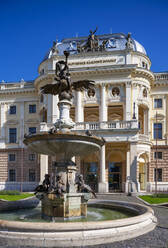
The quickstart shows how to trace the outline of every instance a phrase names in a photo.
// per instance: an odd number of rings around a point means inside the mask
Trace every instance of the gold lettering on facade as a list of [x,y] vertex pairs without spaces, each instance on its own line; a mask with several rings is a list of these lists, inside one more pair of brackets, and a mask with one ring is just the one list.
[[108,59],[104,60],[100,59],[102,60],[91,60],[85,61],[73,62],[69,62],[70,67],[72,65],[81,65],[92,64],[105,63],[109,63],[107,62],[111,63],[115,63],[116,61],[116,59],[110,59],[106,60]]

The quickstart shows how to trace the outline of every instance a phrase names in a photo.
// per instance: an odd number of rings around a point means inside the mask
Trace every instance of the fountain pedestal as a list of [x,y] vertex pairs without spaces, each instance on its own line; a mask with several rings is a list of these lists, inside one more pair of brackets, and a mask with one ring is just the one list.
[[73,193],[66,193],[62,195],[64,196],[58,197],[52,193],[48,193],[50,194],[45,194],[42,200],[42,216],[44,219],[55,220],[64,219],[83,216],[83,217],[87,216],[87,202],[90,197],[90,193],[77,193],[79,194]]

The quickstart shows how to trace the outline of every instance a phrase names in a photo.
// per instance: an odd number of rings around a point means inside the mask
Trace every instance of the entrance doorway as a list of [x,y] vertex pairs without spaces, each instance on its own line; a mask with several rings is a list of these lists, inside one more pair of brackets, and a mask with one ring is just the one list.
[[146,178],[145,167],[145,163],[139,163],[139,176],[140,190],[145,190],[145,178],[146,180],[145,176]]
[[121,191],[122,186],[121,182],[122,183],[121,175],[122,167],[122,163],[120,162],[109,162],[108,167],[109,171],[108,176],[109,187],[109,191],[113,192],[120,191]]

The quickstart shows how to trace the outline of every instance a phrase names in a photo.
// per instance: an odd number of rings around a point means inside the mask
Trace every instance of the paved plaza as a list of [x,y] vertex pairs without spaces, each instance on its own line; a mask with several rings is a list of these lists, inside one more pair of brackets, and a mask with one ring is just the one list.
[[[158,224],[156,228],[153,231],[146,234],[133,239],[119,242],[116,242],[111,244],[101,245],[92,246],[89,248],[168,248],[168,208],[164,207],[152,207],[158,220]],[[103,199],[125,201],[138,203],[143,204],[143,202],[139,200],[135,197],[125,196],[127,195],[112,194],[108,194],[110,195],[102,196],[103,195],[98,196],[98,198]]]

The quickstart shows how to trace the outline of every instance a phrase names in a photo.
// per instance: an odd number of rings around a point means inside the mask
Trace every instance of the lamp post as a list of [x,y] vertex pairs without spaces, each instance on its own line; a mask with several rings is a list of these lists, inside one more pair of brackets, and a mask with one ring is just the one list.
[[157,145],[157,140],[158,142],[157,138],[158,140],[158,133],[157,118],[157,110],[156,112],[156,150],[155,148],[156,154],[155,169],[156,170],[155,173],[155,194],[157,197],[157,188],[158,174],[158,162],[157,164],[158,160],[157,162],[158,158]]

